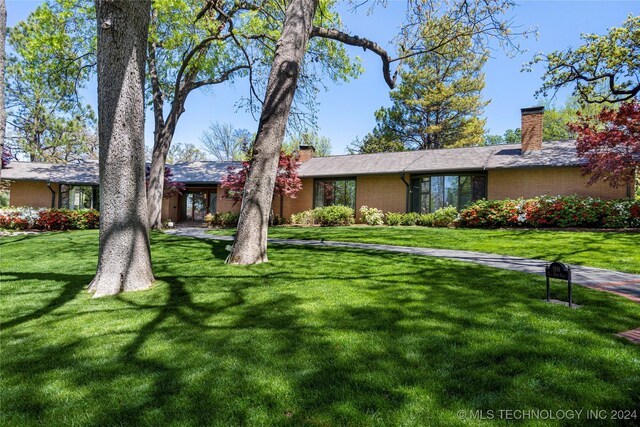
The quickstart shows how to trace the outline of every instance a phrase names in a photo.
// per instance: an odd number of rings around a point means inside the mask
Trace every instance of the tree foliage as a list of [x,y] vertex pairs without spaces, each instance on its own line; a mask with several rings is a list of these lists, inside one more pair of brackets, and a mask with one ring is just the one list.
[[5,92],[5,77],[6,51],[5,47],[6,41],[6,21],[7,19],[6,4],[5,0],[0,0],[0,84],[0,153],[2,156],[2,160],[0,164],[0,177],[1,175],[1,170],[5,165],[5,145],[6,123]]
[[[408,21],[398,37],[399,44],[398,57],[394,58],[376,42],[341,30],[337,22],[324,19],[326,15],[316,0],[293,0],[287,5],[284,21],[271,66],[264,103],[262,107],[258,131],[253,147],[254,157],[248,172],[235,241],[227,262],[241,264],[253,264],[267,261],[267,228],[269,207],[272,198],[278,159],[298,82],[307,55],[309,40],[325,39],[359,47],[378,55],[382,62],[383,79],[392,90],[395,86],[397,73],[392,75],[391,67],[394,62],[401,63],[411,57],[439,51],[463,35],[458,32],[458,26],[468,29],[473,48],[484,50],[491,39],[513,46],[513,33],[508,19],[504,19],[504,15],[514,4],[512,0],[413,0],[408,3]],[[436,19],[444,14],[448,14],[455,25],[440,34],[437,44],[427,45],[415,33],[421,31],[425,24]]]
[[[295,198],[297,194],[302,188],[302,183],[298,173],[298,169],[300,165],[295,154],[285,152],[281,151],[279,158],[274,190],[274,195]],[[243,161],[240,170],[233,166],[229,166],[227,174],[221,179],[221,187],[223,191],[223,197],[233,200],[236,203],[242,200],[247,175],[250,165],[250,161]]]
[[396,149],[395,144],[386,141],[400,141],[405,149],[428,149],[480,145],[483,140],[485,120],[479,118],[488,102],[481,99],[481,92],[484,87],[484,75],[481,70],[488,57],[486,51],[477,52],[473,45],[473,40],[469,30],[445,14],[425,23],[420,34],[421,42],[426,46],[434,46],[441,42],[440,37],[442,33],[458,33],[463,34],[438,49],[431,49],[425,54],[408,57],[405,61],[405,68],[400,74],[401,82],[390,94],[393,104],[390,108],[382,108],[376,112],[377,126],[368,140],[380,142],[363,148],[361,152],[376,149]]
[[634,169],[640,167],[640,101],[629,101],[621,104],[619,109],[605,108],[595,116],[578,115],[578,121],[571,125],[571,130],[577,134],[577,141],[576,146],[579,156],[585,159],[586,163],[583,168],[584,173],[589,175],[589,185],[601,180],[615,187],[633,182],[634,178]]
[[[163,195],[164,198],[170,198],[179,195],[183,194],[186,189],[185,183],[175,181],[173,172],[169,166],[165,166],[164,176]],[[148,188],[150,171],[150,166],[147,165],[145,169],[145,181]]]
[[86,38],[86,19],[90,19],[89,23],[95,22],[95,12],[80,1],[68,1],[76,6],[73,14],[58,3],[43,3],[24,21],[19,23],[8,31],[8,43],[12,50],[8,57],[6,81],[8,122],[10,144],[15,154],[24,153],[31,161],[66,162],[97,156],[97,138],[95,134],[95,115],[90,106],[83,104],[78,92],[90,77],[95,63],[95,38]]
[[245,159],[252,140],[252,135],[247,129],[235,129],[234,125],[216,122],[211,122],[207,130],[202,133],[201,141],[206,151],[218,161],[236,161]]
[[330,138],[318,135],[315,131],[306,130],[290,137],[290,138],[287,142],[283,144],[283,151],[290,154],[299,149],[300,146],[313,146],[315,150],[315,157],[325,157],[331,155],[331,150],[332,150]]
[[356,138],[347,148],[347,151],[351,154],[368,154],[384,152],[390,152],[405,151],[406,149],[404,143],[391,135],[381,134],[380,129],[376,128],[374,131],[367,134],[361,139]]
[[610,28],[607,35],[585,34],[581,36],[584,44],[574,50],[570,48],[565,51],[555,51],[549,54],[539,54],[524,68],[530,70],[533,64],[544,63],[546,70],[543,77],[543,85],[537,93],[546,95],[549,91],[554,91],[567,86],[573,87],[574,95],[584,102],[590,103],[619,102],[632,99],[640,92],[640,16],[630,15],[621,27]]

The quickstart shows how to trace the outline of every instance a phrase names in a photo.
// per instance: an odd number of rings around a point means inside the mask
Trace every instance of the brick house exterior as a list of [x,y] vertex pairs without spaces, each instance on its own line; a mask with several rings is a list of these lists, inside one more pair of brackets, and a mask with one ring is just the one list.
[[[294,213],[329,204],[348,204],[358,211],[361,206],[375,207],[385,212],[432,211],[447,204],[461,207],[475,199],[529,198],[544,195],[577,195],[614,199],[633,197],[635,186],[613,188],[604,182],[587,186],[588,177],[582,175],[582,160],[577,155],[574,142],[542,142],[543,107],[522,109],[522,144],[517,144],[450,149],[320,157],[314,157],[314,147],[301,146],[299,151],[300,169],[303,189],[295,198],[273,199],[273,213],[288,218]],[[98,207],[98,163],[60,165],[12,162],[2,172],[2,179],[10,181],[10,205],[15,206],[54,207]],[[239,211],[240,204],[223,198],[219,183],[226,172],[241,167],[239,162],[213,162],[201,161],[171,165],[175,181],[186,183],[186,193],[163,200],[162,218],[175,221],[202,220],[207,212]]]

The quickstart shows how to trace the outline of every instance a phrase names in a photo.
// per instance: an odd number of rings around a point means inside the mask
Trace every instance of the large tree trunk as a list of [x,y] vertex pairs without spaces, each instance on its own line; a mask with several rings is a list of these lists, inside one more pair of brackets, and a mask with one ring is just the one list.
[[[7,17],[5,0],[0,0],[0,156],[4,153],[5,136],[6,126],[5,94],[5,61],[6,57],[5,52],[5,45],[7,28],[6,27],[6,19]],[[0,178],[1,176],[1,166],[0,168]]]
[[97,272],[89,287],[96,297],[116,294],[120,292],[145,289],[151,286],[154,280],[152,270],[147,222],[144,151],[144,95],[146,48],[151,0],[96,0],[98,37],[98,94],[99,140],[100,202],[101,209],[99,258]]
[[235,242],[227,262],[237,264],[255,264],[267,261],[267,232],[279,156],[294,95],[300,70],[311,33],[313,20],[318,4],[318,0],[293,0],[288,6],[282,32],[278,42],[268,84],[257,135],[253,147],[253,157],[246,181],[240,213],[240,217]]
[[150,169],[147,198],[148,214],[149,214],[148,225],[150,229],[162,229],[162,206],[165,175],[165,165],[173,134],[166,134],[164,127],[162,131],[156,134]]
[[147,200],[148,212],[149,216],[148,225],[150,229],[162,229],[162,216],[161,218],[165,176],[165,164],[175,131],[178,120],[183,110],[181,100],[174,100],[174,105],[178,104],[179,109],[175,112],[171,112],[167,121],[161,126],[155,126],[160,131],[156,131],[149,176]]

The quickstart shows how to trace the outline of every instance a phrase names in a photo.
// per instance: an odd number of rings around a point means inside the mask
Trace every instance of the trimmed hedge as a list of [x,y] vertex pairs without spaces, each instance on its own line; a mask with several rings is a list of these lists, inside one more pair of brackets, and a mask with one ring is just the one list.
[[545,196],[532,199],[511,199],[492,201],[480,200],[460,212],[459,219],[459,225],[463,227],[480,228],[519,227],[537,228],[548,227],[566,228],[570,227],[583,228],[628,228],[640,227],[640,201],[629,199],[607,201],[597,198],[583,198],[576,196],[561,196],[551,197]]
[[417,213],[413,212],[405,213],[398,213],[390,212],[386,213],[385,217],[387,225],[392,226],[416,226],[414,225],[432,227],[447,227],[453,225],[458,217],[458,213],[455,207],[448,207],[444,208],[440,208],[433,213]]
[[355,211],[350,207],[339,205],[333,205],[335,206],[319,207],[312,210],[305,211],[292,215],[290,220],[292,224],[305,225],[340,226],[345,226],[355,224]]
[[39,209],[27,207],[0,209],[0,228],[16,230],[34,229],[49,230],[72,230],[95,229],[99,228],[99,211],[90,209],[79,210],[61,209]]
[[205,215],[205,220],[210,228],[211,227],[232,228],[237,226],[239,219],[240,214],[235,212],[221,212],[223,213],[209,214]]

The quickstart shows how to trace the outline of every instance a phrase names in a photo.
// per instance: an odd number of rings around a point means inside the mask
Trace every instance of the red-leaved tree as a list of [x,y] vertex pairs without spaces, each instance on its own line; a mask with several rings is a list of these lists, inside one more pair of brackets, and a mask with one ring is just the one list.
[[[173,173],[170,167],[165,166],[164,178],[163,197],[168,198],[178,195],[182,194],[186,188],[184,183],[178,182],[173,181]],[[150,167],[148,164],[146,167],[145,174],[147,189],[148,189],[150,174]]]
[[[291,198],[295,198],[297,194],[302,188],[302,183],[298,173],[298,169],[300,165],[295,154],[287,154],[281,151],[279,158],[277,174],[275,179],[274,194],[280,196],[286,196]],[[242,168],[238,170],[230,165],[228,172],[221,180],[221,187],[223,191],[223,197],[233,200],[234,204],[242,200],[242,196],[250,163],[246,161],[242,163]]]
[[583,169],[585,175],[590,175],[588,186],[600,180],[608,182],[613,188],[633,182],[634,177],[633,170],[640,165],[640,103],[636,101],[629,101],[621,104],[618,110],[606,108],[594,117],[579,116],[578,121],[569,125],[569,128],[577,134],[577,140],[576,144],[578,155],[586,160]]
[[4,168],[8,165],[9,162],[13,160],[13,156],[10,150],[7,146],[3,146],[2,150],[1,161],[1,167]]

